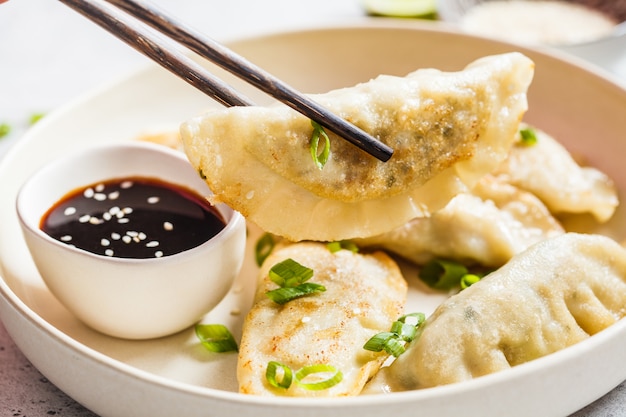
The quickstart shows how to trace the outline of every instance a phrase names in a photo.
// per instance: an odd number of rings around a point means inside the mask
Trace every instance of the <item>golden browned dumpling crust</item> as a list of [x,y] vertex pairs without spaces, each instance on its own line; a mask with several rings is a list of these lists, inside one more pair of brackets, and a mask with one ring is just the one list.
[[532,194],[499,180],[491,175],[487,175],[468,193],[462,193],[454,197],[446,206],[427,217],[415,218],[401,227],[375,237],[353,240],[360,247],[372,247],[390,251],[412,262],[422,265],[435,258],[451,259],[467,264],[479,264],[484,266],[499,267],[509,261],[511,257],[539,241],[565,233],[564,229],[539,199]]
[[[389,330],[389,325],[402,314],[407,292],[407,285],[394,261],[382,252],[366,255],[353,253],[347,250],[331,253],[324,244],[308,242],[291,245],[278,250],[268,257],[260,270],[258,286],[253,307],[245,319],[238,363],[237,374],[240,392],[248,394],[294,396],[342,396],[357,395],[386,358],[384,354],[364,350],[362,346],[376,333]],[[267,277],[270,267],[288,258],[292,259],[314,270],[314,275],[309,281],[326,286],[326,291],[296,299],[280,305],[269,299],[265,293],[278,287]],[[315,364],[325,364],[333,366],[342,372],[344,378],[338,385],[319,391],[306,390],[294,384],[287,390],[272,387],[266,380],[265,373],[269,361],[276,361],[288,366],[295,371],[303,367]]]
[[399,226],[414,217],[426,215],[443,206],[455,195],[471,186],[504,159],[512,144],[520,121],[527,108],[526,92],[533,76],[534,64],[519,52],[481,58],[459,72],[444,72],[433,69],[422,69],[403,77],[382,75],[368,82],[311,97],[335,113],[357,125],[394,149],[394,155],[387,163],[381,162],[331,134],[331,157],[321,171],[312,161],[309,145],[313,129],[310,120],[282,104],[266,107],[237,107],[213,111],[184,123],[181,130],[185,151],[192,165],[203,175],[215,195],[214,200],[227,203],[265,230],[295,240],[330,241],[378,234]]

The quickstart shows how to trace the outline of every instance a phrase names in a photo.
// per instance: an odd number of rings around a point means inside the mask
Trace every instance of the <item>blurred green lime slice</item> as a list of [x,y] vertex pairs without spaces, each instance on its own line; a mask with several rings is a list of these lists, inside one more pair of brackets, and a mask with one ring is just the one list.
[[377,15],[399,17],[433,17],[436,13],[436,0],[363,0],[363,4],[368,14]]

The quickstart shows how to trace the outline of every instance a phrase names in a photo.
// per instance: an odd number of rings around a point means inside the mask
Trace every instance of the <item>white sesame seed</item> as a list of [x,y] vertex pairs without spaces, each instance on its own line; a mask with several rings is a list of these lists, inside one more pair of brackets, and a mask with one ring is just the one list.
[[127,243],[131,243],[132,239],[131,237],[127,236],[123,236],[122,239],[123,242],[129,244]]
[[106,212],[102,214],[102,216],[104,220],[108,221],[112,219],[112,215],[110,213]]
[[63,242],[68,242],[72,240],[72,236],[68,235],[65,235],[60,238],[60,240]]
[[96,201],[105,201],[107,197],[106,194],[102,193],[97,193],[93,196]]
[[121,218],[117,220],[119,224],[124,224],[129,223],[130,220],[127,218]]
[[251,199],[254,197],[255,193],[255,192],[256,191],[253,190],[249,191],[246,195],[246,199],[250,200]]
[[91,216],[87,214],[85,215],[84,215],[79,218],[79,222],[82,223],[86,223],[90,221],[91,217]]
[[120,212],[120,208],[118,206],[114,206],[110,208],[108,212],[112,215],[115,215]]
[[122,236],[118,233],[113,232],[112,234],[111,232],[111,238],[114,240],[119,240],[121,237]]
[[100,244],[101,242],[101,246],[108,246],[110,245],[110,241],[107,239],[102,238]]
[[122,212],[125,214],[131,214],[133,211],[133,209],[129,207],[126,207],[122,209]]
[[83,195],[84,197],[88,198],[92,198],[95,193],[93,189],[92,188],[88,188],[84,190]]
[[127,231],[126,234],[127,235],[131,237],[136,237],[140,234],[138,232],[134,231]]
[[137,236],[136,236],[132,238],[135,243],[139,243],[140,242],[140,238]]
[[308,323],[311,319],[311,317],[305,316],[306,317],[302,317],[301,322],[304,323]]
[[155,247],[159,246],[159,242],[157,241],[151,241],[147,243],[146,242],[146,247],[152,248]]
[[64,215],[68,216],[72,215],[76,213],[76,208],[74,207],[67,207],[64,211]]
[[90,217],[89,222],[90,224],[97,225],[103,223],[103,221],[102,220],[97,218],[98,217]]
[[119,211],[114,215],[119,219],[124,218],[125,216],[125,215],[123,211]]
[[120,191],[114,191],[108,194],[108,198],[111,200],[115,200],[115,199],[119,198],[120,193],[118,192]]
[[162,251],[158,251],[156,252],[155,253],[155,257],[159,258],[163,256],[163,252]]
[[138,236],[140,240],[144,240],[148,237],[147,236],[144,232],[140,232],[138,235]]
[[123,189],[127,189],[133,186],[133,182],[131,181],[125,181],[121,183],[120,186]]
[[114,255],[114,251],[112,249],[108,249],[106,250],[105,251],[105,255],[111,257]]
[[100,183],[95,186],[95,191],[97,192],[101,192],[103,191],[105,187],[104,184]]
[[150,204],[155,204],[159,202],[160,200],[161,199],[157,196],[152,196],[147,199],[147,202]]
[[172,231],[174,228],[173,224],[170,222],[164,222],[163,225],[164,230],[168,231]]

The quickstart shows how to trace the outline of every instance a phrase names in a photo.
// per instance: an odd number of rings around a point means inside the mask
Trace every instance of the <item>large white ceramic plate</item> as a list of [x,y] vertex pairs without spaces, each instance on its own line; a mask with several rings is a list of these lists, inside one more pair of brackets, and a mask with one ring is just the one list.
[[[32,263],[20,233],[13,205],[18,186],[39,166],[69,150],[97,143],[132,140],[153,130],[174,128],[182,121],[215,104],[160,68],[151,67],[45,118],[11,150],[0,167],[0,276],[0,313],[6,327],[20,349],[44,375],[78,401],[102,416],[273,416],[317,415],[400,416],[561,416],[576,411],[626,380],[626,324],[624,320],[582,343],[552,355],[500,373],[449,386],[390,395],[335,399],[294,399],[245,396],[236,393],[235,354],[211,354],[199,346],[191,329],[167,338],[148,341],[125,341],[104,336],[88,329],[67,312],[48,291]],[[434,67],[456,71],[477,57],[521,48],[473,37],[462,37],[427,24],[379,21],[365,26],[313,29],[264,36],[232,43],[233,48],[296,87],[307,92],[319,92],[364,81],[380,73],[403,75],[419,67]],[[626,154],[625,134],[626,92],[610,81],[582,67],[543,53],[524,50],[537,63],[536,77],[530,92],[530,109],[527,119],[561,139],[568,147],[611,175],[621,189],[626,189],[626,181],[621,156]],[[227,299],[203,321],[227,324],[237,336],[253,290],[254,268],[250,258]],[[413,275],[407,275],[411,288],[409,310],[430,312],[443,296],[424,291]],[[626,235],[621,215],[604,230],[619,238]],[[261,95],[249,94],[262,102]]]

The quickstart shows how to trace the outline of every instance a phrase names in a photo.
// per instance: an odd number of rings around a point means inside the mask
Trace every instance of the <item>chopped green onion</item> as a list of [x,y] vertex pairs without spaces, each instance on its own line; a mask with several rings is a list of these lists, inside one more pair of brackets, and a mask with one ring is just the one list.
[[331,253],[335,253],[343,249],[348,250],[354,253],[358,253],[359,249],[357,245],[352,242],[348,240],[342,240],[340,241],[328,242],[327,247]]
[[397,321],[404,323],[412,324],[413,326],[418,327],[425,321],[425,314],[423,313],[417,312],[419,313],[411,313],[401,316]]
[[258,240],[255,246],[255,257],[257,265],[261,266],[265,260],[272,252],[275,246],[275,240],[273,235],[269,233],[264,233]]
[[[341,382],[343,378],[342,372],[332,365],[322,364],[317,364],[315,365],[305,366],[295,373],[295,380],[298,385],[308,390],[321,390],[329,388]],[[333,374],[329,378],[321,380],[315,380],[311,382],[305,382],[304,380],[311,375],[320,374],[326,374],[329,373]]]
[[460,282],[461,288],[461,289],[465,289],[481,280],[481,276],[474,274],[467,274],[462,277]]
[[521,140],[521,144],[528,146],[531,146],[536,144],[538,140],[535,129],[530,128],[526,128],[524,129],[520,129],[519,134],[520,132]]
[[282,305],[296,298],[319,292],[323,292],[327,289],[323,285],[307,282],[314,274],[313,270],[300,264],[291,258],[289,258],[271,267],[269,274],[269,278],[281,288],[265,292],[272,301]]
[[401,354],[405,352],[405,342],[398,337],[393,337],[388,340],[384,345],[384,349],[387,353],[396,357],[400,356]]
[[376,352],[384,351],[396,357],[404,353],[406,344],[416,339],[419,333],[421,333],[420,327],[425,322],[425,315],[422,313],[412,313],[400,317],[397,321],[393,322],[389,332],[382,332],[378,333],[372,337],[364,344],[363,349]]
[[238,351],[238,347],[234,338],[228,329],[224,326],[220,324],[197,324],[195,327],[195,332],[198,338],[204,347],[213,352],[227,352]]
[[468,271],[466,267],[459,263],[454,261],[436,259],[427,263],[422,269],[419,274],[419,277],[428,285],[432,288],[442,290],[448,290],[453,288],[458,285],[462,277],[468,273]]
[[36,123],[42,118],[43,118],[45,114],[43,113],[32,113],[29,119],[29,124],[32,125]]
[[[303,367],[295,373],[295,382],[301,387],[308,390],[321,390],[329,388],[341,382],[343,378],[342,372],[332,365],[324,364],[316,364]],[[293,372],[290,367],[275,361],[270,361],[267,366],[266,371],[266,379],[270,385],[277,388],[288,389],[291,385],[294,378]],[[320,375],[315,376],[315,374],[331,374],[328,378],[319,380]],[[313,374],[313,381],[307,382],[304,380]]]
[[[278,388],[288,389],[291,385],[293,377],[292,370],[287,366],[275,361],[270,361],[266,369],[266,379],[271,386]],[[280,378],[280,382],[277,378],[279,368],[282,372],[282,378]]]
[[292,287],[283,287],[266,292],[266,296],[276,303],[282,305],[294,299],[302,297],[306,295],[318,292],[323,292],[327,289],[321,285],[313,283],[305,283]]
[[368,340],[363,347],[366,350],[377,352],[384,350],[384,348],[389,339],[398,337],[396,333],[390,332],[380,332],[375,335]]
[[397,321],[392,324],[391,332],[397,335],[401,339],[406,342],[412,341],[415,337],[417,333],[417,327],[413,325],[399,321]]
[[269,276],[272,281],[282,287],[294,287],[308,280],[313,276],[314,272],[312,269],[302,265],[290,258],[274,265],[269,271]]
[[11,131],[11,126],[7,123],[0,123],[0,138],[1,138],[8,135]]
[[[313,127],[313,131],[312,136],[310,142],[310,152],[313,159],[318,168],[321,170],[324,166],[328,160],[330,153],[330,140],[323,127],[318,123],[312,120],[311,119],[311,123]],[[324,146],[321,152],[319,150],[319,144],[322,136],[325,139]]]

